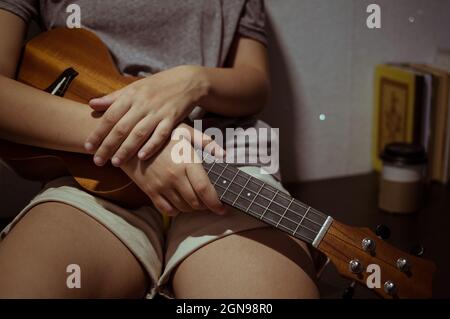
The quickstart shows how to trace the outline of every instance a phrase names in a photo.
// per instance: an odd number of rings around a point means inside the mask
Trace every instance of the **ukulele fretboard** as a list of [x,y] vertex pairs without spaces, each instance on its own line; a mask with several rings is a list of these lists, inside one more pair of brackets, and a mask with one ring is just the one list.
[[276,228],[317,247],[327,230],[332,221],[332,218],[299,201],[280,190],[248,174],[229,164],[211,160],[202,162],[205,169],[211,182],[215,188],[221,201]]

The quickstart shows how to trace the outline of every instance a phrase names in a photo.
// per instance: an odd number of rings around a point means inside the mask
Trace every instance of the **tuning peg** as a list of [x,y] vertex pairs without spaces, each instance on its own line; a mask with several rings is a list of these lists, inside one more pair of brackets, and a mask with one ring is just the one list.
[[381,224],[377,226],[375,230],[376,235],[382,239],[388,239],[390,237],[391,233],[390,229],[386,226]]
[[352,299],[354,295],[356,283],[354,280],[353,282],[351,282],[347,288],[345,288],[343,293],[342,296],[343,299]]
[[397,268],[401,271],[407,274],[410,273],[411,268],[411,264],[409,260],[405,258],[401,257],[397,259],[396,264]]
[[383,286],[385,292],[390,295],[394,297],[397,292],[397,285],[392,281],[389,280],[385,282]]
[[419,256],[419,257],[423,255],[425,250],[422,244],[416,244],[411,248],[410,252],[412,255]]

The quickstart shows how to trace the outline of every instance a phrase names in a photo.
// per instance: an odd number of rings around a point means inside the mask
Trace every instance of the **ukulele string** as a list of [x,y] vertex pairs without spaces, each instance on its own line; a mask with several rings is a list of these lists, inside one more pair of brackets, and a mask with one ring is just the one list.
[[[294,197],[294,203],[307,211],[309,207],[309,212],[313,213],[317,216],[323,219],[324,223],[327,217],[323,213],[319,212],[310,206],[308,207],[303,204],[296,199]],[[221,164],[225,164],[226,166],[224,170],[224,171],[231,170],[232,172],[232,168],[230,167],[225,163],[221,163],[219,162],[213,157],[207,153],[204,153],[206,157],[208,157],[212,159],[213,163],[208,163],[206,164],[211,164],[213,165],[218,163]],[[289,201],[293,198],[283,192],[279,191],[278,195],[284,199]],[[275,194],[276,190],[275,191],[271,189],[271,186],[266,184],[267,186],[265,189]],[[259,184],[255,181],[260,181],[258,179],[253,177],[253,179],[251,181],[258,186],[260,186],[263,184]],[[285,209],[288,208],[286,207],[281,204],[277,203],[274,203],[281,207]],[[297,215],[299,214],[289,209],[289,211]],[[242,187],[244,186],[237,183],[235,183]],[[215,171],[210,171],[218,175]],[[256,193],[254,191],[250,190],[248,190],[254,193]],[[270,201],[267,197],[263,197],[266,199]],[[246,173],[241,171],[237,170],[240,172],[244,173]],[[252,178],[249,174],[246,175],[248,175]]]
[[[285,216],[274,211],[268,207],[264,207],[266,206],[260,204],[255,201],[255,202],[252,203],[255,204],[267,211],[269,211],[274,214],[281,217],[280,220],[285,219],[308,230],[316,235],[318,234],[318,232],[307,227],[308,226],[301,225],[301,222],[305,219],[306,219],[320,227],[322,227],[323,226],[311,220],[304,216],[297,214],[296,215],[294,211],[293,213],[297,216],[298,216],[302,218],[300,222],[297,222]],[[215,184],[215,186],[217,186],[238,197],[247,201],[251,201],[248,198],[242,197],[238,194],[228,188],[228,189],[225,187],[219,184]],[[274,220],[270,220],[270,221],[275,222]],[[261,196],[263,195],[258,195]]]
[[[294,233],[292,229],[282,224],[281,222],[283,219],[291,222],[297,226],[301,227],[309,231],[315,235],[316,237],[319,232],[316,231],[311,229],[306,226],[302,225],[301,222],[297,222],[272,210],[269,208],[267,208],[262,205],[258,203],[254,202],[253,204],[255,204],[264,209],[267,211],[269,211],[275,215],[280,217],[280,223],[279,223],[274,220],[267,217],[265,217],[268,220],[272,222],[282,226],[286,229],[289,230],[289,233],[293,234],[297,234],[297,231]],[[305,235],[301,235],[307,239],[312,241],[316,238],[310,238]],[[224,189],[224,188],[226,188],[221,185],[215,185]],[[253,212],[249,209],[250,212],[257,214],[259,213]],[[257,216],[258,218],[262,220],[261,216]],[[245,211],[246,209],[242,207],[240,208]],[[237,195],[236,193],[232,192],[231,191],[232,194]],[[245,199],[247,198],[243,198],[241,199]],[[264,218],[264,214],[262,215]]]
[[[320,227],[324,226],[323,225],[307,217],[305,212],[305,215],[301,215],[301,214],[294,211],[288,206],[283,205],[273,201],[267,197],[254,191],[250,189],[246,189],[250,192],[257,196],[260,196],[269,202],[272,201],[272,203],[286,210],[286,212],[290,212],[297,216],[307,220],[316,225]],[[219,176],[228,182],[231,182],[231,180],[222,176],[216,172],[215,173],[212,169],[209,173],[213,173],[218,176]],[[234,181],[235,184],[243,188],[244,188],[244,186],[238,182]],[[310,208],[309,212],[307,207],[301,206],[302,208],[307,209],[305,210],[310,213],[312,208]],[[249,201],[249,199],[244,197],[239,196],[239,197],[248,201]],[[251,178],[253,177],[249,175],[250,180],[255,178]],[[257,186],[261,186],[263,184],[259,185],[254,182]],[[272,193],[276,194],[276,190],[275,192],[271,190]],[[220,184],[215,184],[223,188]],[[264,206],[260,205],[258,206],[265,208]],[[272,210],[269,210],[272,212],[278,214]],[[278,194],[282,194],[282,192],[278,192]],[[239,194],[233,193],[234,195],[238,195]],[[290,220],[291,221],[295,223],[294,221]]]

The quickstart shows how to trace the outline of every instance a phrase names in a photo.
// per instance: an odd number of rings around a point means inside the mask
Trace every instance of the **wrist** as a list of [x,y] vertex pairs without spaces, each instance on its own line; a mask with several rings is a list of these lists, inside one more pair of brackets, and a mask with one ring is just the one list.
[[211,82],[208,76],[207,68],[200,66],[192,65],[180,66],[186,74],[189,80],[191,90],[190,91],[192,95],[192,103],[196,105],[201,104],[209,95],[211,91]]

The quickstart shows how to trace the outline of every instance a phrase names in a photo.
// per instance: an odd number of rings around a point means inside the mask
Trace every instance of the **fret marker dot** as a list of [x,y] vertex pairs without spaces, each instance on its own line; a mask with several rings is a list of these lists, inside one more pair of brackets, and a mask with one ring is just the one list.
[[228,182],[225,180],[224,179],[223,184],[226,184]]
[[247,193],[247,196],[250,197],[251,195],[251,193]]

